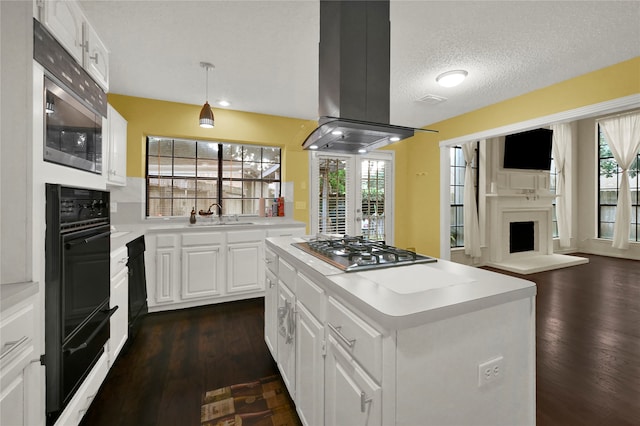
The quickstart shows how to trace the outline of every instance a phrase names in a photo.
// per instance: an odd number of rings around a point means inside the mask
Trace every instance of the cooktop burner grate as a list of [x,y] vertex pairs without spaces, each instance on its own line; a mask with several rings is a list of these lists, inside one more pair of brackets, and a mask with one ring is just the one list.
[[411,251],[388,245],[383,241],[372,241],[359,236],[345,236],[338,238],[318,238],[307,242],[293,243],[294,246],[342,270],[347,272],[406,265],[411,264],[437,262],[435,258],[424,256]]

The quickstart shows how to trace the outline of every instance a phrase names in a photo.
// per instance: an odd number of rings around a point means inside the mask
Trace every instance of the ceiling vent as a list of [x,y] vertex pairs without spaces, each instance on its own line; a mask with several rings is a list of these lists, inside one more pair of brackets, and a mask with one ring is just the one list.
[[419,99],[418,98],[418,102],[421,102],[426,104],[433,105],[441,103],[447,100],[447,98],[440,96],[432,94],[429,94],[425,96]]

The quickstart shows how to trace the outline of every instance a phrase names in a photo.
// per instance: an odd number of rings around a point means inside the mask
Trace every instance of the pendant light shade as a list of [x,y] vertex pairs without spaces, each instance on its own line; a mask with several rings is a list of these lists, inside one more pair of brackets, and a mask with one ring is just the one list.
[[202,108],[200,112],[199,119],[199,123],[200,127],[207,128],[214,128],[214,115],[212,110],[208,102],[208,75],[210,69],[214,68],[213,64],[205,62],[201,62],[200,64],[206,71],[206,101]]

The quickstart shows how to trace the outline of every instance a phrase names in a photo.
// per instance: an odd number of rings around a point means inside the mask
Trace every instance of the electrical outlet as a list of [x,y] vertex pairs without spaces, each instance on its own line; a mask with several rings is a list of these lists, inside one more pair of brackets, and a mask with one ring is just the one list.
[[481,387],[487,386],[488,384],[500,381],[503,379],[505,373],[504,370],[504,360],[502,356],[499,356],[486,362],[482,363],[478,365],[478,386]]

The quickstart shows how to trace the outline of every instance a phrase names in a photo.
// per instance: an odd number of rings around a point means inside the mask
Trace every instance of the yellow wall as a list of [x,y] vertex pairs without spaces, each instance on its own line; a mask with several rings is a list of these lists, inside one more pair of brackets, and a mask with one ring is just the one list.
[[413,247],[422,253],[439,256],[439,141],[446,140],[535,118],[640,93],[640,56],[631,60],[602,69],[459,116],[426,126],[439,132],[435,134],[421,134],[392,146],[396,153],[396,215],[395,224],[396,234],[395,245],[402,247]]
[[[439,257],[439,142],[473,133],[626,96],[640,93],[640,57],[581,76],[453,118],[425,126],[440,133],[419,133],[412,138],[391,146],[395,152],[396,164],[395,185],[395,246],[413,248],[422,253]],[[317,123],[310,121],[220,109],[214,110],[217,125],[212,129],[201,129],[197,124],[200,106],[161,101],[110,94],[108,100],[128,121],[127,175],[131,177],[145,177],[145,137],[152,135],[280,146],[283,150],[283,181],[294,183],[294,219],[309,224],[308,202],[309,198],[308,154],[300,148],[303,141]]]
[[294,219],[308,223],[307,201],[309,197],[308,188],[308,154],[300,148],[304,139],[316,126],[316,122],[290,118],[220,109],[214,109],[216,126],[211,130],[198,127],[198,119],[201,106],[154,100],[114,94],[108,94],[108,102],[128,121],[127,140],[127,176],[144,178],[145,174],[146,136],[159,136],[278,146],[282,148],[282,182],[293,182],[294,188],[294,211]]

